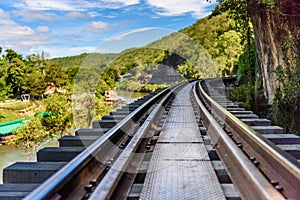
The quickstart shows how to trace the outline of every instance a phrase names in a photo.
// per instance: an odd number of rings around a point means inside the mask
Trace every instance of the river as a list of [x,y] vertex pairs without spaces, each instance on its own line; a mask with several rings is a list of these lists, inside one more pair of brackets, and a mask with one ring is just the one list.
[[[2,179],[3,173],[3,169],[8,166],[16,162],[35,162],[36,160],[36,152],[41,149],[47,146],[50,147],[56,147],[58,146],[58,142],[57,138],[50,141],[39,146],[36,151],[35,151],[31,153],[27,153],[24,149],[20,148],[16,148],[15,146],[11,145],[0,145],[0,182],[2,185],[3,181]],[[147,94],[148,93],[143,93],[131,92],[123,90],[118,90],[117,93],[120,98],[121,99],[126,102],[126,104],[130,103],[139,98]]]
[[36,160],[36,152],[41,149],[47,146],[50,147],[54,147],[58,146],[58,142],[57,138],[50,141],[39,146],[36,151],[29,153],[24,150],[25,149],[15,147],[14,145],[1,145],[0,148],[0,159],[1,157],[0,164],[0,183],[3,183],[2,174],[3,176],[3,168],[4,168],[16,162],[35,162]]

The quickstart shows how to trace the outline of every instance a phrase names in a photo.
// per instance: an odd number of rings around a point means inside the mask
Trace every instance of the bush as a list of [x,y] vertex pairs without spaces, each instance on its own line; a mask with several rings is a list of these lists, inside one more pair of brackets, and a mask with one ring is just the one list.
[[166,87],[166,85],[162,84],[148,84],[144,85],[138,88],[137,91],[140,92],[155,92],[155,91]]
[[50,132],[49,132],[42,122],[42,118],[37,117],[33,117],[30,121],[25,121],[22,128],[20,128],[14,131],[13,132],[14,137],[6,142],[8,144],[13,144],[17,146],[21,145],[26,148],[25,149],[29,151],[31,150],[35,150],[40,143],[50,136],[51,136]]
[[74,127],[72,103],[69,96],[60,94],[53,94],[45,100],[46,108],[46,112],[51,113],[53,113],[48,117],[44,117],[43,120],[43,124],[48,127],[47,128],[51,135],[55,135],[60,134],[61,136],[70,134],[69,133],[69,129]]
[[278,87],[275,92],[275,97],[274,97],[272,106],[275,120],[277,124],[284,127],[286,132],[291,133],[291,132],[299,134],[299,112],[298,108],[300,104],[299,92],[300,84],[300,78],[297,73],[296,73],[291,70],[286,69],[285,71],[279,66],[275,72],[277,79],[277,83]]

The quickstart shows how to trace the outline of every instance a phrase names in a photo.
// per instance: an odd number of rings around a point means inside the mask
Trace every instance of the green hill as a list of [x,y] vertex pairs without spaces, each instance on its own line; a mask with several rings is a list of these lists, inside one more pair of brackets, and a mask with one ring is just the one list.
[[118,56],[118,54],[108,53],[110,54],[91,53],[84,53],[79,55],[73,56],[64,57],[56,58],[52,59],[52,61],[58,64],[63,67],[79,67],[83,65],[95,66],[106,65],[108,64],[114,59]]
[[[101,66],[102,70],[96,70],[106,84],[105,87],[116,87],[115,83],[119,79],[121,75],[125,74],[129,71],[135,75],[140,74],[141,70],[146,69],[143,65],[157,65],[161,64],[169,66],[180,73],[187,78],[198,78],[211,77],[221,75],[227,75],[235,73],[238,59],[242,53],[243,47],[241,44],[241,36],[236,30],[236,22],[225,12],[221,12],[218,6],[212,15],[197,21],[192,25],[168,36],[164,37],[141,48],[134,48],[125,50],[119,54],[83,54],[76,56],[52,59],[61,66],[72,67],[96,67]],[[139,78],[135,77],[136,81]]]

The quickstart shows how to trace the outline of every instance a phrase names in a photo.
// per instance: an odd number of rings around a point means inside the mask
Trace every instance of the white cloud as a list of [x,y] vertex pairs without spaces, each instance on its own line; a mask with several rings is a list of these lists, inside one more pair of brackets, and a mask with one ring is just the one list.
[[34,46],[45,45],[51,45],[53,44],[48,36],[46,36],[38,34],[28,26],[23,26],[11,21],[10,25],[6,24],[1,24],[0,27],[0,40],[1,46],[5,49],[11,48],[18,51],[21,50],[28,50],[32,47]]
[[51,31],[48,26],[39,26],[35,29],[40,32],[47,33],[51,32]]
[[146,31],[155,29],[157,28],[151,27],[145,27],[147,28],[142,28],[134,30],[127,32],[124,33],[113,37],[108,40],[122,40],[126,37],[135,33],[143,32]]
[[33,10],[77,10],[76,6],[76,2],[74,5],[71,0],[20,0],[18,4],[17,2],[15,5],[20,8],[27,8]]
[[93,21],[95,22],[91,22],[85,30],[86,32],[93,33],[97,33],[105,31],[110,29],[111,28],[109,24],[104,22],[98,21]]
[[19,41],[18,45],[20,45],[25,48],[28,48],[33,46],[48,45],[53,45],[53,44],[50,40],[49,42],[49,38],[45,36],[39,35],[40,36],[35,36],[35,37],[29,40],[23,40]]
[[178,16],[183,15],[189,13],[191,13],[194,17],[199,18],[206,16],[206,15],[211,12],[207,10],[207,6],[208,7],[212,5],[204,0],[198,1],[200,0],[187,0],[183,1],[167,0],[147,0],[147,3],[157,9],[156,10],[155,12],[159,15],[164,16]]
[[73,11],[85,11],[89,9],[102,8],[111,8],[111,9],[124,7],[137,4],[141,1],[139,0],[100,0],[96,1],[84,0],[16,0],[16,1],[12,3],[10,2],[8,3],[20,9],[26,8],[32,10],[52,10]]
[[9,26],[11,25],[15,25],[15,22],[10,19],[10,14],[4,11],[0,8],[0,25],[5,25]]
[[114,4],[118,3],[124,6],[126,6],[138,4],[140,3],[140,0],[102,0],[103,2],[112,3],[116,3]]
[[69,40],[70,41],[77,40],[82,38],[82,36],[76,35],[67,35],[62,38],[65,40]]
[[69,50],[73,52],[83,52],[81,53],[88,52],[92,52],[96,49],[95,48],[94,46],[84,46],[82,47],[71,47]]
[[75,11],[71,11],[73,12],[70,12],[65,15],[66,17],[75,18],[86,18],[87,16],[81,12]]
[[[63,47],[59,46],[59,48],[56,46],[48,47],[50,46],[42,46],[38,47],[34,47],[30,49],[30,52],[33,53],[39,53],[43,51],[49,54],[50,58],[61,57],[67,56],[71,56],[78,55],[84,53],[89,53],[94,52],[94,51],[96,47],[92,46],[71,47]],[[101,51],[101,53],[105,52],[106,51]]]
[[21,39],[22,37],[33,36],[34,34],[34,32],[30,27],[26,26],[22,26],[17,25],[13,26],[5,26],[1,27],[0,32],[0,40],[17,39]]
[[[12,17],[6,12],[1,9],[0,10],[0,42],[1,46],[5,49],[11,48],[17,50],[23,50],[31,48],[32,46],[39,45],[51,44],[50,39],[49,37],[37,34],[33,29],[28,26],[19,25],[9,17]],[[41,29],[43,27],[41,27],[37,29]],[[46,30],[45,27],[42,29]]]
[[12,13],[16,16],[18,16],[22,17],[22,20],[28,22],[32,22],[40,20],[49,21],[54,21],[55,19],[54,17],[48,14],[44,13],[40,11],[24,10],[17,10],[19,11],[15,11]]
[[88,12],[88,15],[92,18],[102,16],[102,14],[98,12]]
[[7,13],[3,10],[0,8],[0,17],[3,18],[10,18],[10,17],[9,13]]

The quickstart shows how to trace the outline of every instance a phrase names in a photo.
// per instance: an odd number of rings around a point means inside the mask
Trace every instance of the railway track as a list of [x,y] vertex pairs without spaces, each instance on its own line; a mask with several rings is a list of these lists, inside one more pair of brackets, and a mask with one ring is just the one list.
[[[282,127],[271,126],[271,122],[266,119],[259,119],[257,115],[240,107],[225,97],[223,81],[219,79],[209,79],[199,83],[198,87],[194,89],[199,112],[207,129],[213,145],[227,169],[234,184],[238,189],[242,197],[246,199],[298,199],[300,196],[300,165],[297,159],[299,159],[299,136],[282,134]],[[197,98],[201,98],[202,102]]]
[[282,134],[282,128],[270,125],[270,120],[260,119],[250,111],[246,111],[237,104],[228,100],[224,94],[224,87],[222,79],[210,79],[197,83],[184,83],[168,88],[139,100],[116,111],[98,121],[93,121],[93,129],[80,129],[76,131],[76,135],[60,138],[60,148],[44,148],[37,153],[38,162],[32,163],[17,163],[8,167],[4,171],[4,184],[0,186],[0,199],[141,199],[171,199],[175,198],[206,199],[297,199],[300,195],[300,178],[299,151],[300,137]]

